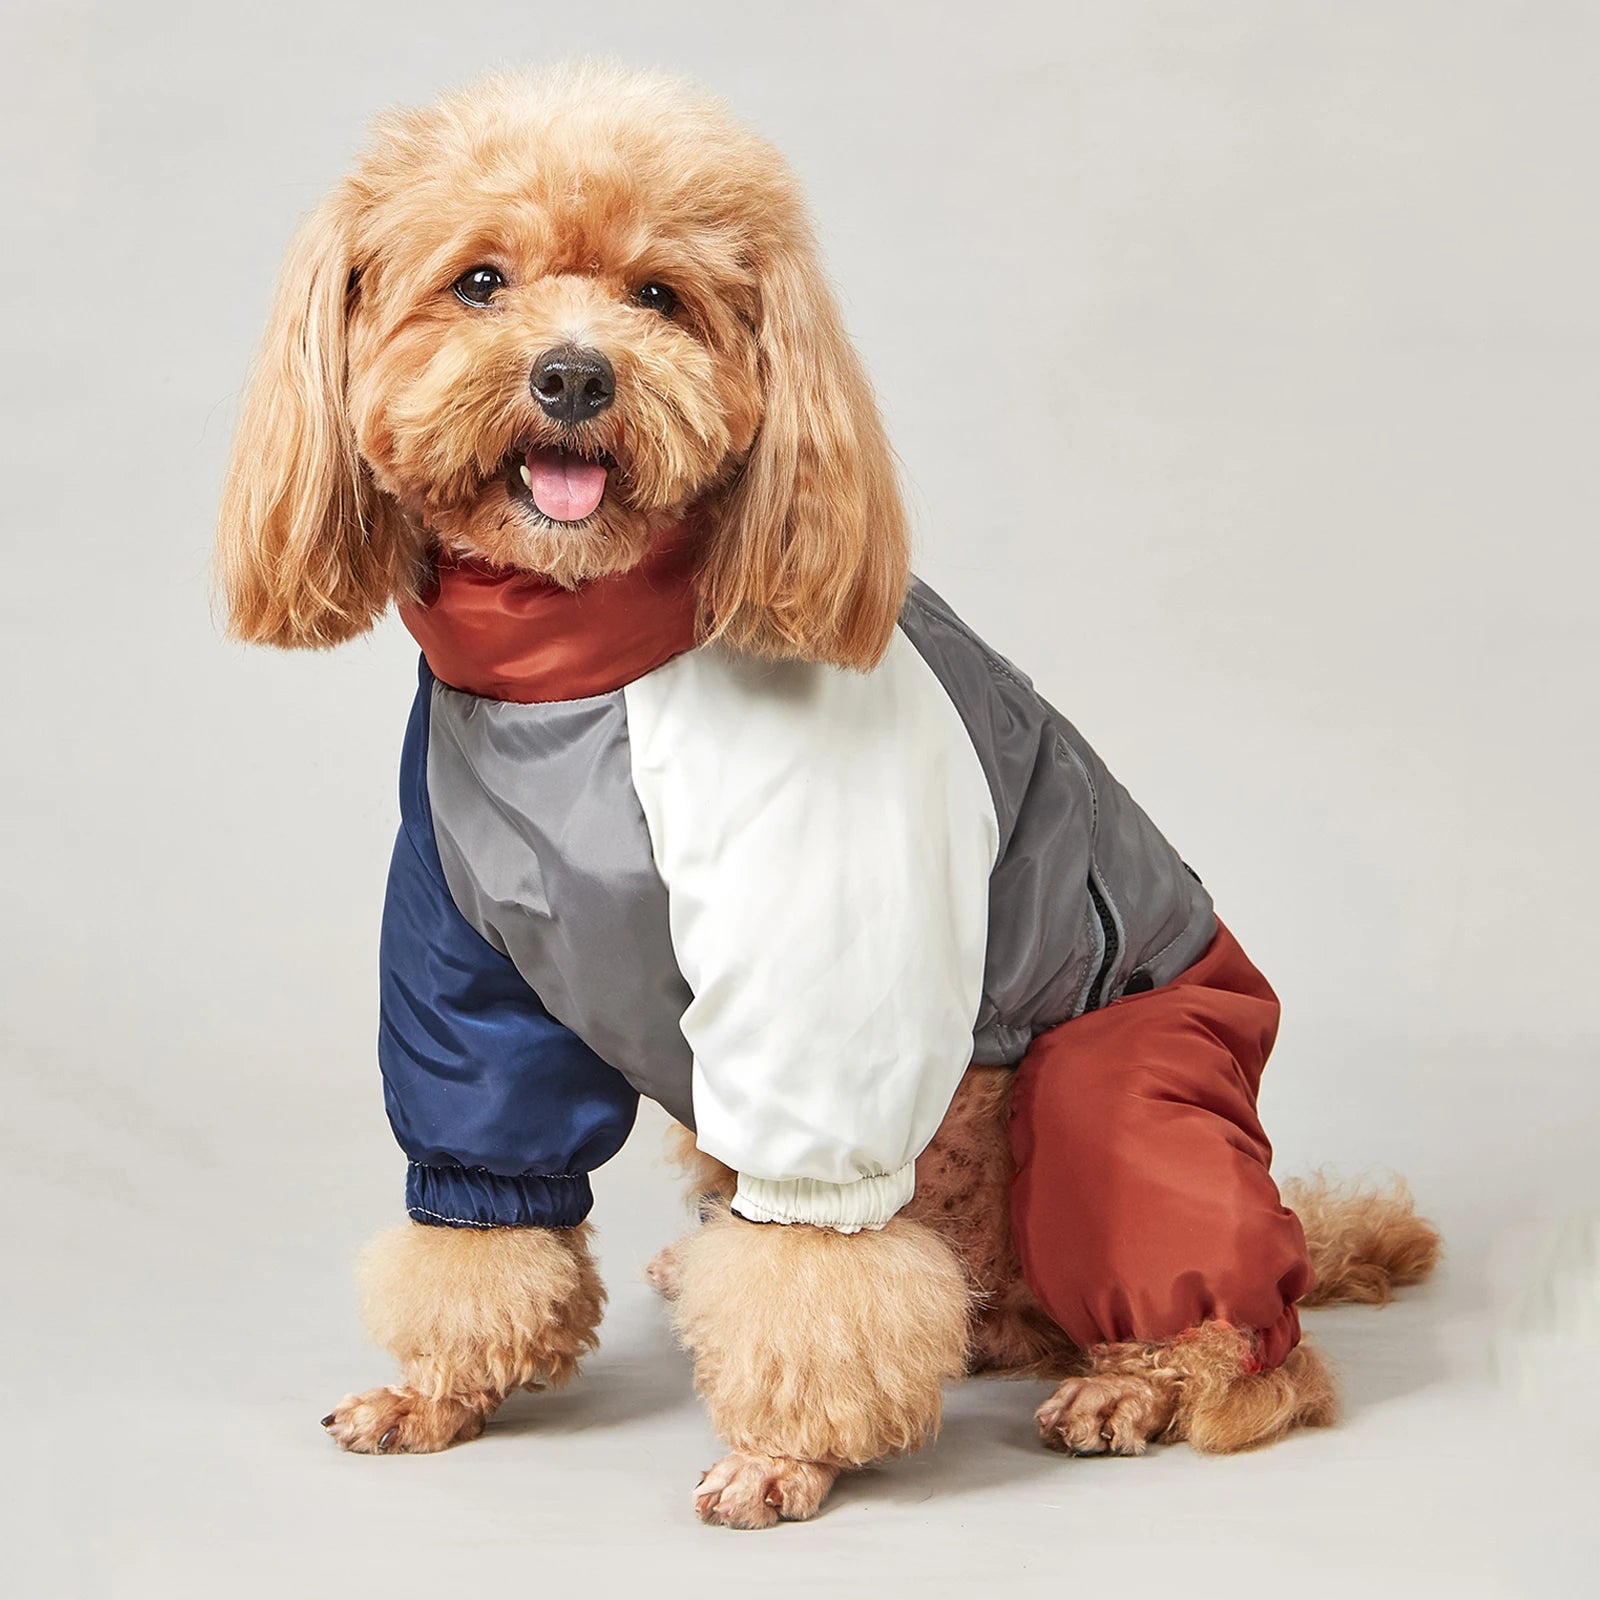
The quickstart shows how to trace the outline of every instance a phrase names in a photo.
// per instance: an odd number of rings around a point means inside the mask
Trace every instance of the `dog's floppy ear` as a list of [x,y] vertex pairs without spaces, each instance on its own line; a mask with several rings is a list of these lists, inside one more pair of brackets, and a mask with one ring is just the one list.
[[217,564],[232,634],[247,641],[290,647],[330,646],[369,629],[393,596],[403,559],[400,515],[379,500],[355,446],[346,406],[347,320],[358,286],[351,248],[350,201],[338,189],[301,225],[284,262],[271,317],[243,405],[223,492],[218,531]]
[[868,669],[883,655],[897,618],[909,576],[909,538],[893,461],[870,386],[821,273],[813,242],[799,226],[784,244],[770,253],[759,276],[758,348],[765,415],[747,461],[721,509],[713,549],[702,583],[709,635],[760,654],[821,660],[852,668]]

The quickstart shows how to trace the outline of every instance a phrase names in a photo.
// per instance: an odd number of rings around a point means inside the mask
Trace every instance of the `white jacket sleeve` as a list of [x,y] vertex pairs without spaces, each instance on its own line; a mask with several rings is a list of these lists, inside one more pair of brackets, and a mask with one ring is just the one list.
[[985,958],[989,878],[999,836],[987,781],[958,714],[911,643],[897,631],[882,663],[867,675],[814,664],[763,662],[707,646],[679,658],[626,688],[632,773],[669,901],[672,945],[693,996],[681,1024],[694,1056],[693,1097],[699,1147],[740,1173],[734,1211],[755,1221],[809,1222],[848,1231],[881,1226],[911,1198],[914,1159],[930,1141],[970,1060]]

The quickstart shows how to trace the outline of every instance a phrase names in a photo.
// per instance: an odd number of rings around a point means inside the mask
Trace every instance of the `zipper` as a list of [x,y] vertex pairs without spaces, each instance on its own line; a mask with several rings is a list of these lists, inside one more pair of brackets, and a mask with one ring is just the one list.
[[1088,888],[1101,927],[1103,939],[1103,956],[1088,991],[1088,997],[1084,1007],[1085,1011],[1096,1009],[1104,1004],[1103,989],[1120,955],[1120,950],[1115,921],[1108,900],[1096,881],[1095,871],[1091,865]]

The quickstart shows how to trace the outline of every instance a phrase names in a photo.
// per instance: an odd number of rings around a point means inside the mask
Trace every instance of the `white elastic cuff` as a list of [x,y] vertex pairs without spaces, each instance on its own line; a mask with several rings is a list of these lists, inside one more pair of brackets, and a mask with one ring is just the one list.
[[834,1184],[811,1179],[773,1180],[740,1175],[732,1206],[734,1213],[754,1222],[800,1223],[826,1227],[845,1233],[881,1228],[910,1201],[914,1192],[914,1164],[909,1163],[892,1173],[867,1177],[848,1184]]

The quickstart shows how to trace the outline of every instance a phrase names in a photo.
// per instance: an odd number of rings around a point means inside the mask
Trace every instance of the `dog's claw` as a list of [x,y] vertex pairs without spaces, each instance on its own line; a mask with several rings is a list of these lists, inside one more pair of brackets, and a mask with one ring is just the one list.
[[771,1527],[781,1520],[805,1520],[817,1514],[837,1476],[838,1469],[824,1464],[788,1458],[734,1452],[703,1475],[694,1503],[700,1520],[727,1528],[756,1529]]
[[476,1438],[481,1432],[499,1397],[477,1395],[470,1400],[450,1397],[430,1398],[403,1386],[393,1386],[348,1396],[323,1421],[323,1426],[342,1449],[365,1454],[418,1454],[441,1450],[452,1444]]
[[1066,1379],[1035,1414],[1042,1442],[1051,1448],[1073,1456],[1138,1455],[1170,1424],[1176,1403],[1176,1387],[1133,1374],[1099,1373]]

